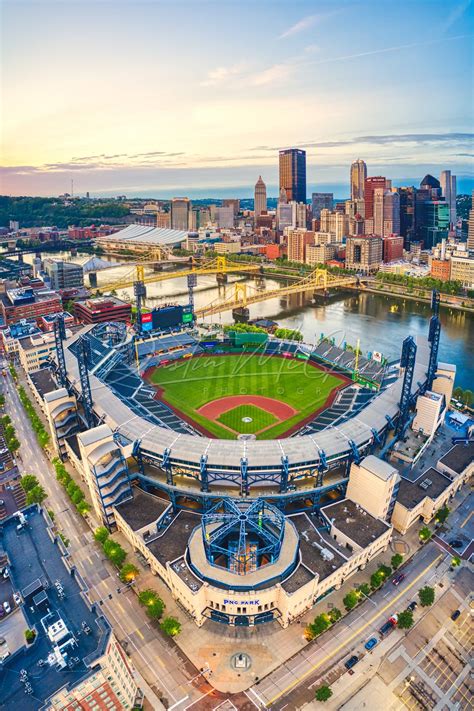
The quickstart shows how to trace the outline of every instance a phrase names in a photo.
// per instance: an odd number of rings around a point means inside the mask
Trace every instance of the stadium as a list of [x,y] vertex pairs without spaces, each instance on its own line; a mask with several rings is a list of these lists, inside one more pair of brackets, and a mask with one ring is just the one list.
[[433,316],[429,338],[405,339],[400,361],[388,363],[339,346],[324,336],[314,345],[280,339],[264,334],[229,332],[210,335],[192,324],[163,333],[134,334],[122,324],[108,323],[86,326],[68,339],[59,319],[56,328],[57,359],[54,364],[56,387],[44,395],[44,404],[59,456],[71,459],[88,485],[96,515],[111,529],[120,529],[199,626],[209,619],[227,624],[249,626],[277,619],[284,627],[389,545],[392,527],[385,520],[373,516],[345,496],[352,467],[374,460],[391,487],[386,511],[395,504],[398,476],[395,469],[383,460],[389,433],[397,435],[408,426],[416,397],[430,387],[436,371],[440,321]]

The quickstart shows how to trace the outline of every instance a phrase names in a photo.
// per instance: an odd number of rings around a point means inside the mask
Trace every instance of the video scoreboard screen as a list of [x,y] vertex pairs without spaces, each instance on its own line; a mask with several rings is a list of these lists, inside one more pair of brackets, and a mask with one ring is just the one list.
[[170,305],[153,309],[151,312],[142,314],[141,325],[143,331],[161,331],[179,327],[179,326],[193,323],[194,319],[194,315],[190,305],[181,306],[179,305]]

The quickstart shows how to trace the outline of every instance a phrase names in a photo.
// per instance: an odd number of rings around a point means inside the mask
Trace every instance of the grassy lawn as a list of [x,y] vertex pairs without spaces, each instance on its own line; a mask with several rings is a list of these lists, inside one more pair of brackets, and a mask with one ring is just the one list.
[[156,369],[151,376],[151,382],[163,388],[165,400],[219,438],[234,438],[233,434],[218,424],[198,415],[195,411],[203,405],[219,398],[235,395],[259,395],[273,398],[286,403],[298,410],[298,414],[268,429],[262,434],[261,439],[275,438],[323,405],[331,391],[345,382],[336,375],[326,373],[302,360],[280,358],[266,355],[243,354],[223,356],[205,356],[183,360]]
[[[237,432],[243,434],[252,434],[259,431],[277,421],[277,418],[270,413],[265,411],[254,405],[247,404],[236,407],[218,417],[218,421]],[[241,418],[248,417],[253,420],[250,422],[243,422]]]

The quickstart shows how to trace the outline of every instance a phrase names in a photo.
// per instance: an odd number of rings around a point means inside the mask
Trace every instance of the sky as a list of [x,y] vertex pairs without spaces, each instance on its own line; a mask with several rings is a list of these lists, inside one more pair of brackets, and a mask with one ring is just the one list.
[[292,146],[306,149],[308,197],[313,190],[334,190],[336,197],[347,197],[350,163],[360,157],[367,162],[369,175],[387,175],[397,184],[417,184],[424,174],[450,169],[457,174],[460,192],[474,188],[473,161],[473,70],[474,4],[469,0],[258,0],[112,0],[1,1],[1,151],[0,194],[53,196],[70,190],[73,179],[75,194],[163,197],[250,197],[261,173],[269,195],[277,195],[279,149]]

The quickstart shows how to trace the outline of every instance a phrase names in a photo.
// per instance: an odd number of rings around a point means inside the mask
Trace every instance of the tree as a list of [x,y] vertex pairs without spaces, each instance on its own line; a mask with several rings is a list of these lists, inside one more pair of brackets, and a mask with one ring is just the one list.
[[94,539],[98,542],[102,544],[106,543],[105,542],[109,537],[109,532],[107,528],[103,526],[96,528],[94,532]]
[[148,616],[152,619],[158,619],[162,616],[165,606],[163,601],[156,592],[150,589],[147,589],[140,592],[138,597],[139,601],[146,609]]
[[138,569],[135,565],[131,563],[126,563],[128,564],[123,565],[121,569],[119,574],[120,580],[124,583],[129,583],[134,581],[138,576],[140,571]]
[[464,404],[470,407],[473,404],[474,400],[474,393],[469,389],[467,389],[463,391],[463,395],[462,397]]
[[72,501],[76,506],[79,505],[82,500],[84,500],[85,496],[82,490],[78,487],[76,487],[76,489],[72,495],[71,498]]
[[169,616],[164,619],[160,626],[161,629],[167,636],[174,637],[180,632],[181,628],[181,623],[175,617]]
[[399,613],[398,614],[397,626],[401,629],[410,629],[413,625],[413,612],[410,610],[406,610]]
[[90,506],[86,501],[82,500],[77,506],[77,510],[80,514],[81,515],[85,517],[90,510]]
[[36,632],[34,630],[30,629],[26,629],[24,633],[25,639],[27,643],[27,644],[31,644],[34,640],[36,636]]
[[8,446],[9,450],[13,453],[17,452],[20,447],[20,443],[18,439],[14,436],[8,442]]
[[454,568],[455,568],[461,565],[461,558],[458,556],[454,556],[451,561],[451,567]]
[[370,587],[367,583],[363,583],[356,588],[358,592],[364,596],[369,596],[371,591]]
[[342,612],[337,608],[333,608],[333,609],[329,611],[329,614],[330,620],[332,624],[338,621],[342,616]]
[[432,536],[432,532],[429,528],[425,526],[425,527],[421,528],[419,532],[419,536],[420,540],[424,543],[428,541],[429,541]]
[[331,697],[333,693],[330,687],[326,685],[323,685],[316,690],[315,695],[316,700],[322,702],[326,702]]
[[121,567],[125,561],[126,557],[126,552],[119,543],[109,538],[104,542],[103,547],[104,552],[106,556],[112,563],[118,567]]
[[434,601],[435,597],[435,592],[433,588],[428,586],[426,586],[418,591],[420,602],[423,607],[432,605]]
[[36,504],[40,504],[41,505],[43,501],[47,498],[47,494],[42,486],[38,484],[38,485],[29,490],[26,497],[26,505]]
[[395,570],[400,566],[403,561],[403,555],[397,553],[392,556],[391,561],[391,565],[393,569],[394,570]]
[[450,511],[449,507],[445,504],[443,507],[438,510],[435,516],[435,521],[438,523],[442,524],[445,522],[449,515]]
[[40,483],[39,482],[36,476],[31,474],[27,474],[21,477],[20,484],[26,494]]
[[323,613],[315,618],[313,622],[308,625],[309,630],[312,638],[316,637],[321,634],[326,630],[327,630],[330,625],[330,620],[328,616]]
[[343,599],[343,603],[345,607],[348,611],[353,609],[358,603],[359,601],[359,597],[355,591],[351,589],[346,595]]

